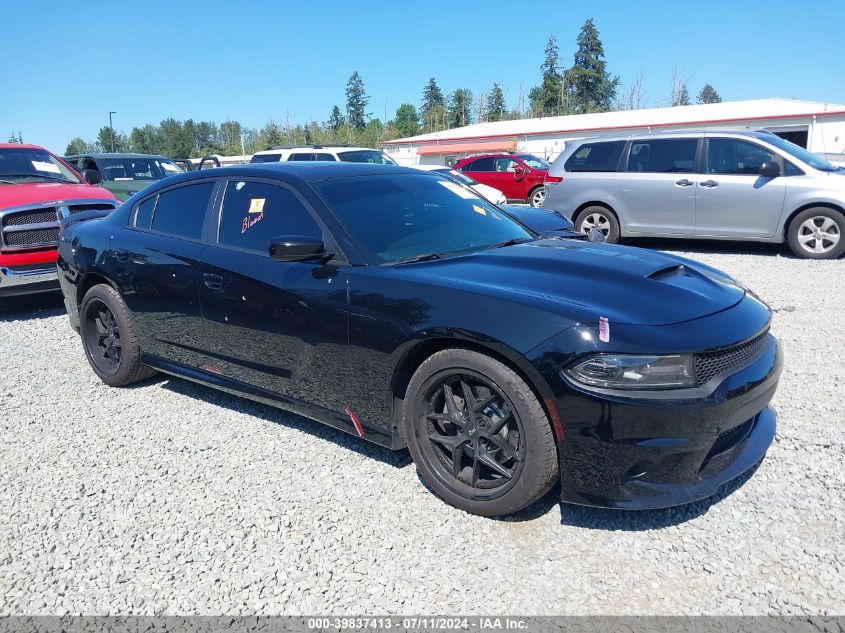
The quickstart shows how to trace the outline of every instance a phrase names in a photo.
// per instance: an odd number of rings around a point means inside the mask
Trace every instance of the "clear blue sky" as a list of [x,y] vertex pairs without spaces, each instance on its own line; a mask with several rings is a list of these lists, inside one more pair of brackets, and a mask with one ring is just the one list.
[[25,141],[41,144],[61,154],[74,135],[93,140],[113,109],[116,129],[128,133],[133,127],[167,118],[222,121],[229,117],[258,128],[271,118],[281,122],[325,121],[334,103],[344,109],[346,80],[355,69],[363,76],[373,116],[392,118],[398,105],[406,100],[418,106],[424,84],[433,75],[445,93],[464,86],[477,94],[490,89],[494,81],[503,82],[509,107],[538,82],[544,47],[550,34],[557,36],[563,63],[570,65],[578,31],[586,19],[593,16],[604,44],[609,70],[620,77],[624,89],[642,69],[647,105],[663,105],[668,101],[674,65],[688,78],[692,98],[709,81],[725,100],[776,97],[845,103],[844,26],[845,0],[769,1],[613,1],[607,2],[484,0],[480,2],[296,1],[147,0],[141,3],[15,2],[13,11],[6,7],[0,45],[0,141],[20,130]]

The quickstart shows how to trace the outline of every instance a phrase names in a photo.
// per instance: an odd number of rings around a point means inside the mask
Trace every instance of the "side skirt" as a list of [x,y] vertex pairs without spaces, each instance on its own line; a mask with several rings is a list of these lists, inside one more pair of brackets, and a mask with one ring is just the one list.
[[353,421],[345,412],[338,412],[293,398],[284,396],[214,373],[176,363],[154,355],[142,353],[141,362],[161,372],[185,379],[235,395],[259,402],[306,417],[367,441],[391,449],[402,448],[399,439],[388,434],[383,430],[363,422],[359,422],[364,430],[363,436],[359,434]]

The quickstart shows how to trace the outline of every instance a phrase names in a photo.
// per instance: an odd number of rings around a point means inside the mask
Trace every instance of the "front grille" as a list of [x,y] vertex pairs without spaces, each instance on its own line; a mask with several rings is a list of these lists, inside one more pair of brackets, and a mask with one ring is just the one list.
[[718,436],[713,446],[705,458],[705,463],[714,457],[728,451],[733,448],[745,439],[750,431],[756,419],[752,418],[738,426],[724,432]]
[[53,244],[58,242],[59,228],[57,225],[56,227],[4,232],[3,239],[6,245],[18,247],[25,246],[35,246]]
[[48,207],[37,209],[30,209],[18,212],[12,213],[3,218],[2,222],[4,226],[17,226],[29,224],[38,224],[53,223],[57,222],[57,210],[53,207]]
[[710,352],[697,353],[694,358],[696,381],[698,386],[703,385],[715,376],[742,367],[760,351],[766,343],[768,330],[755,337],[743,342],[723,349]]
[[79,213],[84,211],[97,210],[111,210],[115,208],[115,205],[110,203],[98,203],[94,204],[88,204],[68,205],[69,210],[71,214]]

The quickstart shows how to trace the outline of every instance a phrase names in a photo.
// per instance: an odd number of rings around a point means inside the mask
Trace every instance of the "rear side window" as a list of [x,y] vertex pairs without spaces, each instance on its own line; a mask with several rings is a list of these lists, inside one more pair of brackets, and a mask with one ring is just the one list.
[[287,161],[335,161],[335,157],[330,154],[324,153],[315,153],[293,153],[288,157]]
[[151,228],[155,231],[192,239],[200,239],[207,208],[214,185],[211,181],[179,187],[160,194],[156,205]]
[[495,158],[489,157],[480,158],[462,167],[460,171],[477,172],[490,172],[495,171]]
[[665,173],[693,173],[695,169],[695,163],[698,140],[694,139],[673,139],[639,140],[632,142],[627,171],[632,172]]
[[252,163],[258,163],[277,162],[281,160],[281,154],[255,154],[250,161]]
[[135,222],[135,226],[141,228],[149,228],[158,196],[153,196],[139,204],[136,209]]
[[707,163],[707,173],[712,174],[737,175],[758,175],[760,168],[764,162],[773,162],[777,160],[772,152],[757,144],[736,139],[722,139],[714,138],[708,140]]
[[565,170],[571,172],[611,172],[616,170],[625,145],[625,141],[611,141],[603,142],[588,143],[579,147],[564,165]]
[[220,244],[267,254],[270,240],[275,237],[290,235],[298,235],[322,238],[322,231],[303,204],[291,191],[283,187],[265,183],[245,181],[230,181],[227,185],[224,199],[218,239]]

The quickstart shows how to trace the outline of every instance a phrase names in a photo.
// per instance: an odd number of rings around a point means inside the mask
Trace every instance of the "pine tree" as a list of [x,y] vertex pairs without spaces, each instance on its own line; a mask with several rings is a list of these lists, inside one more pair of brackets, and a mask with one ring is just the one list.
[[497,83],[494,83],[493,88],[488,96],[487,105],[487,116],[489,121],[498,121],[503,119],[507,112],[504,96],[501,86]]
[[705,104],[720,103],[722,100],[717,91],[708,83],[701,89],[696,100],[700,104]]
[[611,76],[607,71],[602,42],[592,19],[588,19],[583,26],[577,39],[578,48],[575,54],[573,67],[566,71],[566,82],[569,87],[572,110],[577,113],[598,112],[610,110],[615,100],[619,78]]
[[395,116],[394,124],[400,136],[403,137],[413,136],[417,134],[419,130],[419,116],[417,110],[414,105],[407,103],[403,103],[397,108]]
[[420,109],[420,114],[424,130],[430,132],[441,130],[445,128],[445,100],[441,90],[437,84],[435,78],[431,77],[424,90],[423,95],[422,105]]
[[336,133],[344,123],[345,121],[343,116],[338,106],[336,104],[332,109],[329,119],[326,125],[330,128]]
[[690,101],[687,87],[686,83],[681,83],[681,84],[673,101],[673,106],[684,106],[691,105]]
[[542,81],[540,86],[532,88],[529,92],[529,101],[533,116],[550,116],[562,113],[562,102],[561,95],[563,80],[559,65],[559,50],[555,36],[551,34],[545,49],[545,59],[541,65]]
[[449,128],[462,127],[468,125],[472,122],[472,112],[473,96],[471,91],[467,89],[456,89],[450,97],[447,113],[447,124]]
[[365,110],[370,98],[366,95],[363,81],[358,72],[354,71],[348,81],[346,89],[347,106],[346,107],[348,124],[353,128],[357,130],[362,130],[365,126],[365,118],[367,115]]

